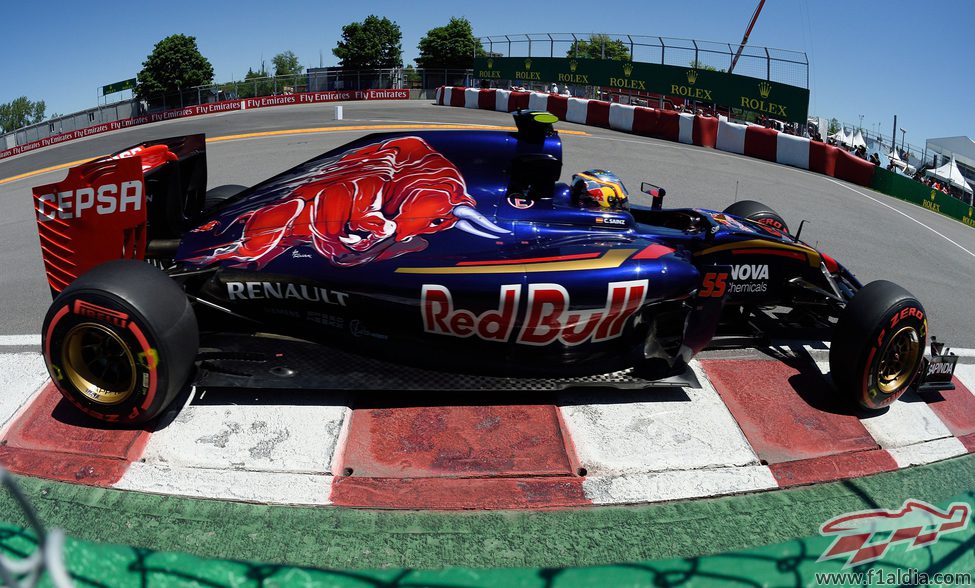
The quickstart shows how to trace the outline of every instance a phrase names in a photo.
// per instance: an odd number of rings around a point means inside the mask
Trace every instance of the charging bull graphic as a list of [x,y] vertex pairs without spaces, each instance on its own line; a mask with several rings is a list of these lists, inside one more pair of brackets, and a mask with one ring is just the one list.
[[907,500],[897,512],[880,509],[847,513],[824,523],[820,529],[820,535],[837,537],[818,560],[819,562],[839,558],[846,558],[845,569],[880,559],[891,545],[910,540],[909,550],[935,543],[942,535],[963,530],[967,527],[970,517],[970,506],[961,502],[951,504],[945,512],[927,503],[916,500]]
[[286,179],[271,190],[282,194],[278,202],[240,215],[217,233],[243,222],[241,236],[234,242],[217,249],[212,254],[190,260],[205,263],[233,259],[251,267],[261,268],[291,247],[311,242],[319,254],[336,266],[348,267],[391,258],[425,249],[428,243],[422,236],[455,228],[480,237],[494,239],[509,231],[497,226],[475,209],[476,202],[467,192],[463,177],[454,165],[419,137],[401,137],[362,147],[320,164],[298,176]]

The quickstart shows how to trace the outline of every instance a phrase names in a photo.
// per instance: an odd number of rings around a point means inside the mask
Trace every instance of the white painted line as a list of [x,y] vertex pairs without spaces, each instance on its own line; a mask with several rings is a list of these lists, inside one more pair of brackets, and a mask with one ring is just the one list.
[[236,470],[314,474],[330,474],[330,466],[341,425],[349,409],[344,406],[231,404],[212,405],[188,405],[181,410],[174,421],[151,436],[143,455],[146,463],[174,467],[232,471]]
[[583,483],[585,495],[595,504],[621,504],[665,501],[774,489],[779,487],[767,465],[708,469],[626,474],[621,476],[599,477],[588,477]]
[[0,427],[5,429],[7,425],[18,412],[22,410],[36,394],[49,380],[42,356],[38,353],[0,354]]
[[944,239],[975,258],[975,253],[974,253],[955,241],[931,227],[898,209],[880,200],[844,184],[834,179],[824,176],[824,179],[873,201],[905,217]]
[[928,442],[889,449],[888,453],[894,458],[899,468],[926,464],[966,454],[967,450],[960,440],[954,437],[951,437]]
[[0,335],[0,346],[40,346],[41,342],[41,337],[38,333],[37,335]]
[[598,475],[752,465],[759,465],[759,460],[729,411],[697,363],[692,364],[703,389],[680,388],[677,397],[653,399],[653,395],[676,394],[666,390],[649,390],[638,393],[648,401],[642,402],[629,402],[625,399],[618,403],[574,404],[572,400],[585,402],[585,398],[571,392],[562,395],[559,402],[564,420],[582,465],[593,475]]
[[317,505],[330,505],[329,498],[333,476],[321,474],[275,473],[238,470],[170,467],[164,464],[152,464],[137,462],[131,464],[124,476],[114,487],[120,489],[161,494],[274,504]]

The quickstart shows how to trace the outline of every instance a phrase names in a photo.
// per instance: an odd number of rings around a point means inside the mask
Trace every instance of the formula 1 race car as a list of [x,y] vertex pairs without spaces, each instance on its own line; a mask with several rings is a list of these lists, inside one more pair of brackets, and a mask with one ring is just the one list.
[[55,296],[42,329],[43,353],[52,379],[68,401],[92,417],[120,423],[139,423],[159,415],[192,380],[206,358],[251,358],[218,342],[259,338],[267,355],[281,357],[274,345],[296,339],[314,342],[318,358],[345,351],[443,371],[519,377],[586,375],[633,369],[654,380],[686,373],[689,359],[710,344],[758,345],[773,339],[829,340],[831,376],[839,392],[868,409],[881,409],[910,389],[949,390],[956,358],[935,341],[926,357],[927,323],[923,305],[900,286],[882,280],[862,286],[846,267],[799,240],[776,212],[754,201],[738,201],[722,212],[692,208],[662,209],[664,189],[644,182],[652,206],[630,205],[624,185],[608,171],[588,170],[561,184],[561,142],[549,113],[515,112],[517,131],[433,131],[372,134],[323,154],[252,187],[224,186],[206,191],[205,143],[202,134],[154,141],[72,168],[63,182],[34,188],[34,200],[47,278]]

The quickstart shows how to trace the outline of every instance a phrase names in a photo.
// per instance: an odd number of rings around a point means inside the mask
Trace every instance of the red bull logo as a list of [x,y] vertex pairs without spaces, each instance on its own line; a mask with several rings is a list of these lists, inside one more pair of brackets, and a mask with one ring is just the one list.
[[[567,346],[573,346],[588,342],[601,342],[619,337],[630,318],[638,312],[646,299],[648,280],[608,283],[606,302],[602,308],[587,310],[572,309],[570,295],[562,285],[549,283],[528,285],[527,303],[515,341],[520,344],[542,346],[557,342]],[[450,290],[442,285],[423,285],[421,293],[421,312],[425,332],[464,338],[475,336],[487,341],[505,342],[509,340],[516,325],[516,316],[522,296],[522,284],[502,285],[497,308],[477,314],[465,309],[456,308]]]
[[208,255],[190,260],[205,263],[224,260],[233,260],[262,267],[292,247],[310,242],[316,251],[334,265],[348,267],[391,258],[425,249],[428,242],[422,237],[455,228],[479,237],[495,239],[509,231],[497,226],[475,209],[476,202],[467,192],[463,177],[453,164],[419,137],[400,137],[356,149],[322,163],[300,177],[287,179],[278,189],[285,189],[284,197],[278,202],[242,214],[219,232],[243,223],[240,239]]
[[881,559],[893,544],[908,543],[907,550],[914,549],[935,543],[943,535],[964,530],[968,525],[970,517],[970,506],[964,502],[952,503],[945,512],[925,502],[907,499],[899,510],[874,509],[843,514],[825,523],[820,528],[820,535],[836,538],[818,560],[819,562],[840,558],[846,558],[845,569]]

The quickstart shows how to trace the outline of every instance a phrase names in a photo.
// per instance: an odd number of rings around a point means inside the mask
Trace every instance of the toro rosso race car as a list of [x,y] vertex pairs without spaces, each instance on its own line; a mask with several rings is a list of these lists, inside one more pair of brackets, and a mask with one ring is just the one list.
[[832,379],[841,394],[869,409],[883,408],[909,389],[949,390],[956,358],[935,341],[926,356],[927,322],[923,305],[902,287],[882,280],[862,286],[846,267],[799,240],[777,213],[754,201],[738,201],[722,212],[692,208],[662,209],[664,189],[644,183],[653,205],[631,206],[624,184],[606,170],[588,170],[561,184],[561,142],[549,113],[515,112],[517,131],[437,131],[373,134],[348,143],[251,187],[223,186],[207,191],[204,137],[197,135],[148,142],[71,169],[63,182],[34,188],[34,200],[47,278],[55,297],[42,326],[43,352],[51,377],[66,399],[89,416],[118,423],[139,423],[159,415],[203,368],[207,358],[257,359],[221,347],[220,340],[259,339],[266,356],[283,358],[275,346],[289,340],[312,341],[320,359],[340,350],[438,370],[509,377],[590,375],[632,369],[651,380],[686,373],[689,360],[705,347],[731,341],[743,346],[779,339],[829,340]]

